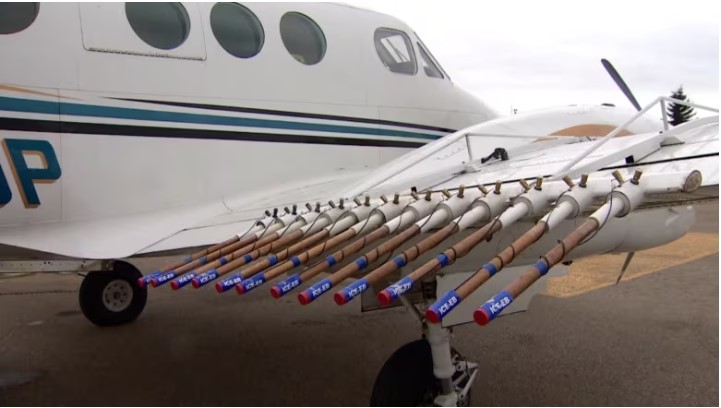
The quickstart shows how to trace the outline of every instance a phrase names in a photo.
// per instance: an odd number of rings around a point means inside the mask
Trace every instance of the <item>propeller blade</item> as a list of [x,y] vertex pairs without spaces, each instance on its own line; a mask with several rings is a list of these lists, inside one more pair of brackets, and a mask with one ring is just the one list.
[[641,111],[641,107],[636,99],[630,89],[613,66],[609,61],[605,59],[601,59],[601,63],[614,81],[631,103],[635,107],[637,111]]

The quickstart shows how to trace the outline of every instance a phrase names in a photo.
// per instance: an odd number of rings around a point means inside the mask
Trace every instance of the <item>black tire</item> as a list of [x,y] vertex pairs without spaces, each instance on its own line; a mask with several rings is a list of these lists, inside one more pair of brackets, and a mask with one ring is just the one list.
[[127,323],[136,319],[144,309],[147,298],[147,289],[138,286],[137,281],[142,275],[136,268],[126,262],[116,262],[112,271],[89,272],[83,280],[79,292],[79,301],[82,312],[89,321],[99,326],[112,326]]
[[410,406],[433,405],[433,400],[438,392],[438,382],[433,373],[433,366],[430,346],[426,339],[421,339],[405,344],[393,353],[381,369],[376,379],[373,389],[370,402],[370,406]]
[[[430,345],[426,339],[421,339],[406,344],[394,352],[381,369],[376,379],[371,396],[370,406],[433,406],[435,397],[440,393],[440,385],[433,373],[433,365]],[[464,399],[458,401],[457,406],[470,406],[470,389]],[[452,347],[451,351],[453,358],[457,361],[462,359],[459,353]],[[462,373],[457,371],[452,378],[456,380]]]

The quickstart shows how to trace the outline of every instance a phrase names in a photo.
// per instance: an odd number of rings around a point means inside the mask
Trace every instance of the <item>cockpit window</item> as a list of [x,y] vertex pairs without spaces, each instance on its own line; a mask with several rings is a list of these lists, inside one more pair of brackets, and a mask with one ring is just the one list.
[[178,47],[186,41],[190,31],[190,19],[183,5],[176,2],[165,2],[149,3],[126,3],[125,8],[127,19],[134,32],[145,42],[152,47],[165,50],[170,50]]
[[236,57],[241,58],[249,58],[254,56],[260,52],[264,42],[264,32],[261,24],[257,17],[247,8],[236,3],[216,3],[211,10],[210,17],[211,29],[218,42],[227,52]]
[[414,75],[417,71],[416,59],[413,50],[409,37],[402,31],[386,28],[378,28],[375,32],[374,39],[375,47],[378,55],[383,64],[392,72],[410,75]]
[[417,43],[421,58],[422,62],[423,69],[425,73],[428,77],[435,78],[444,78],[444,77],[441,71],[431,58],[424,48],[420,43]]
[[308,17],[302,14],[295,12],[288,12],[282,16],[280,23],[280,32],[282,41],[289,53],[299,62],[306,65],[314,65],[322,60],[326,51],[326,38],[318,24]]
[[39,3],[20,3],[0,2],[0,35],[17,33],[26,29],[34,22],[38,15],[40,6]]

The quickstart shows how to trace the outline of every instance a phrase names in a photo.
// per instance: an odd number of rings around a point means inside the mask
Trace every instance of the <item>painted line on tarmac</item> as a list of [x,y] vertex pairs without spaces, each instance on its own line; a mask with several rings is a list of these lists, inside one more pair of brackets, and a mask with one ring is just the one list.
[[[637,252],[619,284],[660,271],[700,259],[719,252],[719,235],[715,233],[709,233],[691,232],[680,239],[671,243],[659,247]],[[554,297],[566,298],[615,285],[627,254],[623,254],[610,254],[593,256],[576,261],[571,265],[568,275],[549,279],[545,294]]]

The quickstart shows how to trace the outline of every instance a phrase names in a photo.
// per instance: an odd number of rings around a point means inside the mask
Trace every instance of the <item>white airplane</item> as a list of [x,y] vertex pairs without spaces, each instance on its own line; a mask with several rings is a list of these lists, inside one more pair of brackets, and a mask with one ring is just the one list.
[[[646,112],[670,101],[663,97],[639,111],[606,105],[560,107],[503,118],[455,84],[412,29],[394,17],[346,5],[289,3],[0,3],[0,141],[0,272],[89,272],[80,287],[80,306],[87,319],[100,326],[132,322],[144,309],[148,286],[200,287],[213,283],[220,293],[233,289],[242,294],[266,284],[275,298],[295,291],[304,305],[334,288],[338,305],[360,296],[363,311],[404,304],[423,322],[424,338],[400,348],[381,369],[372,396],[373,405],[433,403],[450,406],[466,402],[479,366],[451,352],[449,332],[453,326],[474,321],[485,325],[499,314],[523,310],[543,284],[530,285],[547,274],[564,273],[563,263],[598,253],[635,251],[661,245],[683,236],[694,222],[693,202],[718,198],[718,115],[674,127]],[[189,254],[182,261],[145,275],[135,266],[138,257]],[[413,372],[405,385],[394,380],[411,361],[423,361],[430,372]],[[618,75],[607,66],[622,90],[634,100]]]

